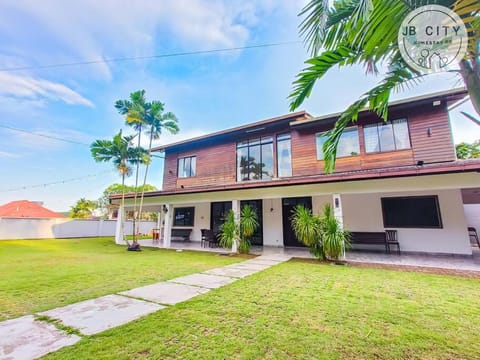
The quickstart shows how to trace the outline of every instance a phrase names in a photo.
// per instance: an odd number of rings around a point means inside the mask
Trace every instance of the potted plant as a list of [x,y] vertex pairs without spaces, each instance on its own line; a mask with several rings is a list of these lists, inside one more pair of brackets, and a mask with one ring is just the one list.
[[292,228],[298,240],[308,246],[312,255],[319,259],[326,260],[321,237],[321,219],[313,214],[311,210],[306,208],[302,205],[297,205],[293,211],[291,219]]
[[259,225],[256,211],[249,205],[245,205],[241,210],[240,219],[240,230],[241,238],[240,243],[238,248],[240,253],[248,253],[251,245],[251,239]]
[[338,262],[341,256],[343,256],[344,252],[350,245],[350,233],[342,228],[339,222],[334,216],[332,208],[330,204],[326,204],[323,210],[322,216],[314,215],[311,210],[300,205],[295,208],[291,217],[292,227],[297,238],[303,243],[310,248],[310,251],[316,258],[324,260],[329,259]]
[[337,218],[334,216],[332,208],[330,204],[326,204],[323,211],[323,215],[321,218],[321,235],[324,251],[327,258],[336,262],[343,256],[345,251],[350,245],[350,232],[342,228]]
[[235,219],[235,215],[233,210],[229,210],[225,218],[225,222],[220,226],[220,233],[219,235],[220,245],[225,248],[231,248],[233,252],[237,252],[238,242],[240,231],[239,226]]

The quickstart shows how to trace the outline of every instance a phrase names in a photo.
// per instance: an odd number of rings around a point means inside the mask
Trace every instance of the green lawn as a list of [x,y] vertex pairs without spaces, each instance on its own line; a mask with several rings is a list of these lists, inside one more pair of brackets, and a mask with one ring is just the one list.
[[168,308],[126,325],[94,336],[86,337],[77,344],[50,355],[48,359],[224,359],[464,359],[480,359],[480,281],[475,279],[387,270],[336,266],[298,261],[290,261],[183,303]]
[[123,246],[115,245],[112,238],[89,238],[83,239],[36,240],[0,241],[0,320],[2,320],[49,309],[83,300],[117,292],[175,277],[193,273],[243,260],[242,258],[234,258],[199,252],[178,252],[171,250],[166,250],[143,248],[142,252],[127,252]]

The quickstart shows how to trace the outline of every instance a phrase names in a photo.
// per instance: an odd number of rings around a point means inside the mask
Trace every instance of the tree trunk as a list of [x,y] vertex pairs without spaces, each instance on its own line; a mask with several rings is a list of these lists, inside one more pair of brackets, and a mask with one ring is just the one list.
[[[139,210],[138,212],[139,220],[141,220],[142,211],[144,196],[147,179],[148,172],[151,160],[150,161],[146,166],[144,177],[140,201]],[[153,125],[152,127],[149,142],[148,155],[150,158],[152,145],[153,137]]]
[[[132,227],[133,239],[133,244],[135,245],[139,244],[138,243],[136,228],[136,214],[137,194],[138,181],[139,171],[140,159],[138,159],[136,166],[136,176],[135,183],[134,200],[133,221]],[[140,126],[138,134],[138,143],[137,148],[139,149],[140,147],[141,135],[142,130],[141,126]]]
[[123,239],[126,241],[128,248],[130,245],[130,244],[125,236],[125,215],[126,217],[124,204],[125,202],[125,185],[124,187],[125,179],[125,175],[123,172],[122,177],[122,191],[121,210],[120,214],[121,216],[121,223],[122,235]]
[[469,60],[464,59],[460,61],[460,67],[461,71],[460,72],[464,81],[466,87],[470,96],[470,99],[473,106],[478,115],[480,115],[480,77],[478,73],[474,69],[469,61]]

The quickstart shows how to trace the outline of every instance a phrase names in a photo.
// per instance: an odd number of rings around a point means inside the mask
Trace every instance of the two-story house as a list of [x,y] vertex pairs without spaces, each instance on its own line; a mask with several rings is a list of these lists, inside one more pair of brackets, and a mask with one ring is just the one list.
[[[322,148],[324,132],[331,128],[340,114],[313,117],[304,110],[155,148],[165,155],[163,190],[146,193],[145,204],[149,211],[158,211],[163,217],[163,238],[168,247],[172,228],[192,228],[191,241],[201,241],[201,229],[218,230],[228,209],[239,211],[244,204],[250,204],[257,212],[260,224],[253,241],[254,245],[275,246],[301,246],[292,232],[290,221],[292,209],[298,204],[303,204],[319,214],[325,203],[331,203],[338,218],[342,220],[345,227],[352,231],[382,231],[396,228],[402,251],[461,254],[471,254],[463,203],[465,196],[475,196],[480,188],[480,160],[460,161],[456,159],[447,107],[467,95],[463,89],[407,99],[391,103],[389,111],[389,121],[385,123],[369,111],[363,111],[358,120],[346,129],[338,144],[336,169],[332,174],[325,174]],[[118,204],[120,200],[118,196],[111,201]],[[127,205],[132,203],[131,198],[127,198]]]

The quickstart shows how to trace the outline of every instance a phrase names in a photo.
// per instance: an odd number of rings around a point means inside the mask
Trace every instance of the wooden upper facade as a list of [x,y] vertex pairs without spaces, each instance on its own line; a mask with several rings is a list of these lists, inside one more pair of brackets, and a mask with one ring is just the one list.
[[[185,191],[213,187],[217,188],[249,183],[251,187],[256,183],[260,186],[288,181],[301,181],[302,178],[324,174],[324,164],[321,153],[322,133],[333,127],[338,114],[316,118],[305,112],[299,112],[254,123],[162,147],[155,150],[165,152],[165,161],[163,191]],[[389,122],[386,124],[373,113],[366,111],[361,113],[358,122],[351,124],[339,147],[335,173],[355,172],[360,170],[391,169],[425,164],[446,163],[456,160],[448,114],[447,106],[467,95],[463,89],[400,101],[391,105],[389,112]]]

